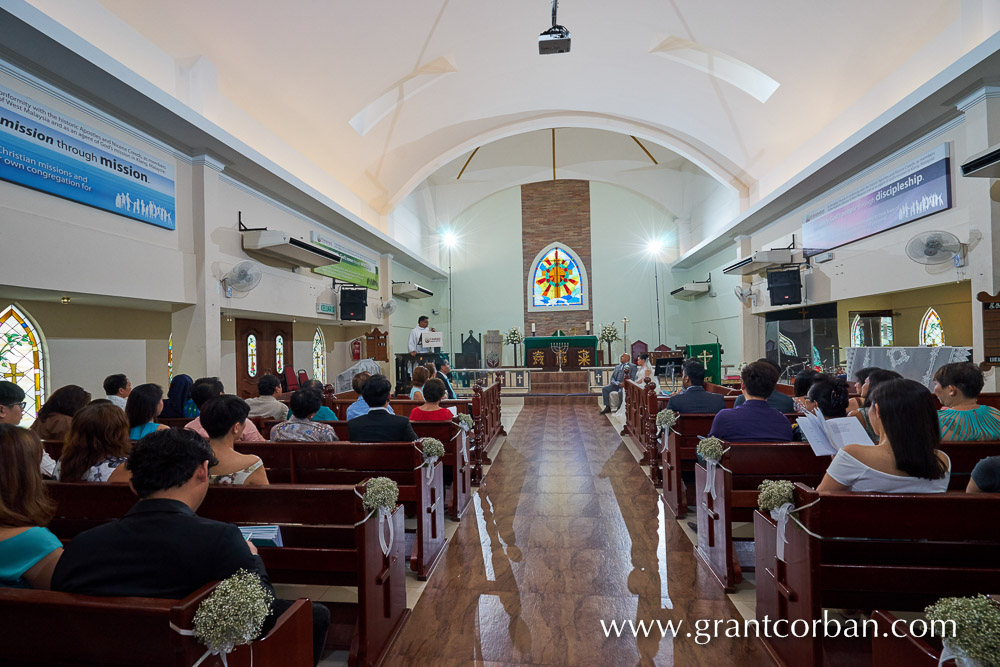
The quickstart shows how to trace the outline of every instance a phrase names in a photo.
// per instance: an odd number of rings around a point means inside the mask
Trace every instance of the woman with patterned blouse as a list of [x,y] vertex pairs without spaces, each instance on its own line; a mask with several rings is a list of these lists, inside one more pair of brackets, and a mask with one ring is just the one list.
[[984,385],[983,374],[977,366],[969,361],[944,365],[935,372],[934,392],[944,407],[938,413],[938,417],[943,441],[953,441],[1000,440],[1000,411],[978,403],[978,397]]
[[129,481],[130,473],[124,464],[131,450],[128,419],[123,411],[111,402],[103,401],[83,407],[73,418],[57,467],[56,477],[61,481],[124,482]]

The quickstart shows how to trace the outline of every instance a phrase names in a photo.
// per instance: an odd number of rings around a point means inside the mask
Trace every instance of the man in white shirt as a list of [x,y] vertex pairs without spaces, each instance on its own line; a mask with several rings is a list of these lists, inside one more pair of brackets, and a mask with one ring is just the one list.
[[105,391],[107,399],[119,407],[124,410],[127,400],[132,388],[130,381],[125,374],[115,374],[109,376],[104,380],[103,387]]
[[281,386],[281,381],[276,375],[268,374],[261,377],[258,381],[258,389],[259,397],[246,399],[246,402],[250,408],[249,416],[271,418],[280,421],[284,421],[288,411],[288,406],[278,401],[274,394]]
[[423,333],[436,331],[432,328],[429,328],[429,318],[426,316],[420,316],[418,320],[418,326],[411,330],[408,341],[408,349],[411,356],[418,354],[423,354],[430,353],[431,349],[423,345],[421,337]]

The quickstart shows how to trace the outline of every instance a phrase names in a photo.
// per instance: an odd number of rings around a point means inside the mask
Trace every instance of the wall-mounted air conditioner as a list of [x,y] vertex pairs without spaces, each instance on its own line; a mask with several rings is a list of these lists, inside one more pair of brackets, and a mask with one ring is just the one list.
[[392,286],[393,295],[405,299],[418,299],[431,297],[435,293],[428,289],[411,282],[404,282],[400,283],[394,283]]
[[789,249],[755,251],[752,255],[724,268],[722,273],[730,275],[750,275],[764,272],[769,268],[778,267],[793,262],[793,250]]
[[680,299],[690,300],[709,293],[711,285],[708,283],[692,282],[675,289],[670,292],[671,296]]
[[293,265],[314,268],[340,263],[341,259],[339,255],[299,239],[279,230],[250,230],[241,232],[242,236],[242,246],[245,251],[254,252],[278,259]]

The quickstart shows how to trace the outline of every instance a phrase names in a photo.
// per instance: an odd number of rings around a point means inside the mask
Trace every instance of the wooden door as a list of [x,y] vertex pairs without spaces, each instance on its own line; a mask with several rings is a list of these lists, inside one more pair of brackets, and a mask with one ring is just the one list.
[[236,349],[236,367],[237,383],[235,394],[245,398],[257,395],[257,382],[262,375],[273,374],[281,377],[284,368],[289,367],[294,368],[292,353],[292,324],[288,322],[280,322],[237,319],[235,323]]

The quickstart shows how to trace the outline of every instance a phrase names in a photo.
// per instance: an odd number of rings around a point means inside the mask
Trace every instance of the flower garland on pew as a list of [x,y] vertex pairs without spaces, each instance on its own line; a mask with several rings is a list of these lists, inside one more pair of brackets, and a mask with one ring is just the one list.
[[656,438],[656,446],[659,453],[663,452],[666,445],[664,443],[661,447],[662,438],[660,437],[664,430],[668,429],[676,434],[680,435],[673,427],[679,418],[679,414],[672,410],[665,409],[658,412],[656,418],[657,435]]
[[[394,540],[394,525],[390,518],[391,514],[397,503],[399,495],[399,490],[396,482],[386,477],[376,477],[368,480],[363,497],[355,488],[355,494],[363,499],[363,509],[368,512],[365,518],[353,525],[358,526],[363,524],[377,512],[379,521],[379,536],[380,546],[384,556],[388,556]],[[383,526],[388,522],[388,541],[386,541]]]
[[421,450],[424,460],[423,464],[420,466],[426,469],[428,482],[433,479],[434,471],[434,467],[439,458],[443,457],[446,453],[443,443],[438,439],[429,437],[425,437],[420,440],[421,444]]
[[819,499],[796,509],[794,505],[794,484],[787,480],[773,480],[765,479],[758,487],[758,506],[761,511],[768,512],[777,523],[776,557],[784,562],[784,546],[787,542],[785,535],[788,519],[793,519],[805,532],[814,537],[821,538],[809,530],[792,514],[818,503]]
[[242,569],[218,584],[212,594],[200,603],[193,618],[193,630],[182,629],[170,623],[171,629],[185,636],[193,636],[208,649],[192,666],[197,667],[209,656],[220,655],[223,665],[228,665],[226,656],[237,646],[249,644],[259,637],[267,616],[271,613],[273,596],[262,584],[259,575]]
[[[467,434],[473,430],[474,426],[474,420],[471,415],[464,413],[459,413],[457,416],[457,422],[461,429]],[[467,446],[467,440],[463,441],[462,454],[462,461],[463,465],[468,464],[469,460],[469,456]],[[453,439],[457,438],[460,434],[456,434]]]
[[705,495],[711,495],[713,501],[716,497],[715,480],[715,468],[720,467],[727,472],[731,472],[719,463],[724,454],[730,449],[725,447],[723,441],[715,437],[700,437],[699,435],[700,440],[696,448],[696,454],[706,461],[706,476]]
[[[941,621],[949,625],[949,621],[954,623],[955,632],[953,636],[942,636],[943,650],[939,659],[939,666],[953,658],[960,667],[1000,667],[1000,603],[982,594],[971,597],[944,598],[924,609],[929,621]],[[930,625],[933,631],[935,623]]]

